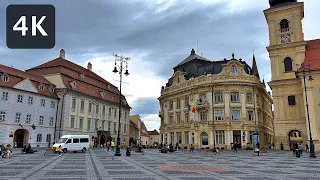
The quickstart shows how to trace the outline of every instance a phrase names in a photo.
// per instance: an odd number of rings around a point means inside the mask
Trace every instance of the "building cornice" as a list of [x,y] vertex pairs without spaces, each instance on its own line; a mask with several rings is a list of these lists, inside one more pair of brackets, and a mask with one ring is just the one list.
[[267,47],[268,52],[269,51],[282,49],[294,47],[299,46],[306,46],[307,44],[307,42],[305,41],[299,41],[297,42],[285,43],[272,45]]

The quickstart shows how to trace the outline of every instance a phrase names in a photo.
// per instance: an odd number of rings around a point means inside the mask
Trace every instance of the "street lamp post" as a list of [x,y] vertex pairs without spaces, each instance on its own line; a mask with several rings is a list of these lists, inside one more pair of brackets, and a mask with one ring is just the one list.
[[[304,86],[305,96],[306,103],[306,107],[308,122],[309,129],[310,145],[310,156],[308,157],[315,158],[316,158],[315,151],[315,149],[312,137],[310,121],[309,109],[307,93],[306,80],[306,72],[309,72],[309,81],[311,81],[313,80],[311,74],[310,64],[300,64],[302,65],[297,64],[297,67],[302,67],[302,73]],[[296,78],[299,78],[299,72],[298,70],[294,73],[296,74]],[[306,69],[307,66],[307,71]]]
[[[125,69],[124,75],[129,75],[128,69],[128,60],[130,59],[129,57],[125,57],[121,55],[114,54],[113,56],[115,57],[115,66],[113,71],[112,72],[116,73],[115,74],[119,72],[120,76],[120,85],[119,92],[120,90],[119,99],[119,114],[118,125],[117,140],[115,156],[121,156],[120,145],[120,130],[121,112],[122,96],[121,91],[122,93],[122,78],[123,70]],[[117,68],[118,66],[119,70],[118,72]],[[119,62],[119,66],[118,64]],[[125,67],[124,65],[125,63]]]

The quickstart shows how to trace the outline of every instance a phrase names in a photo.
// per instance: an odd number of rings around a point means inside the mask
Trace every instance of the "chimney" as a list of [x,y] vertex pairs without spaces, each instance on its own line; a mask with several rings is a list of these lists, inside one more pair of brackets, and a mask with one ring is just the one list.
[[60,51],[60,58],[65,59],[65,51],[66,50],[62,49]]
[[87,66],[87,69],[90,71],[92,71],[92,64],[89,62]]

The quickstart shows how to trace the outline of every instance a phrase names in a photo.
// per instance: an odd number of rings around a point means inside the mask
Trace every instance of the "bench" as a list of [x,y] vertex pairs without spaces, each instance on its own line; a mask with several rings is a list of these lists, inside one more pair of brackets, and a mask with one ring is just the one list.
[[55,151],[56,153],[55,148],[46,148],[45,151],[44,155],[46,155],[47,152],[55,153]]
[[[266,149],[259,149],[260,153],[258,154],[265,153],[268,155],[268,150]],[[258,153],[254,150],[253,149],[253,154],[256,153]]]

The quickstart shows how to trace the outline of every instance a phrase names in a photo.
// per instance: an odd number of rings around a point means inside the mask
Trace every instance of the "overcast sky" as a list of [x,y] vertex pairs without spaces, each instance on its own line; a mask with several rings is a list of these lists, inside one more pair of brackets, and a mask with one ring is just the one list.
[[[198,40],[198,54],[212,60],[222,60],[230,57],[234,51],[236,58],[241,58],[251,65],[252,61],[252,52],[254,48],[261,79],[263,76],[266,82],[270,81],[270,65],[266,46],[268,46],[268,37],[267,24],[262,10],[269,7],[268,0],[79,0],[75,1],[51,0],[41,1],[29,0],[28,3],[40,3],[53,4],[56,9],[56,47],[48,50],[14,50],[6,48],[5,31],[5,25],[6,7],[10,4],[25,4],[24,0],[0,0],[0,6],[0,63],[9,66],[24,70],[48,61],[58,57],[60,48],[66,49],[66,59],[85,67],[90,60],[93,66],[93,71],[118,87],[119,76],[112,73],[114,62],[113,53],[119,54],[130,57],[129,68],[130,76],[124,78],[123,91],[133,109],[131,114],[140,114],[146,125],[148,130],[159,129],[160,121],[158,117],[159,104],[157,99],[160,95],[161,88],[173,74],[172,68],[188,56],[192,48],[195,48]],[[306,40],[320,38],[320,27],[317,23],[320,16],[320,0],[306,0],[305,5],[305,18],[302,22]]]

